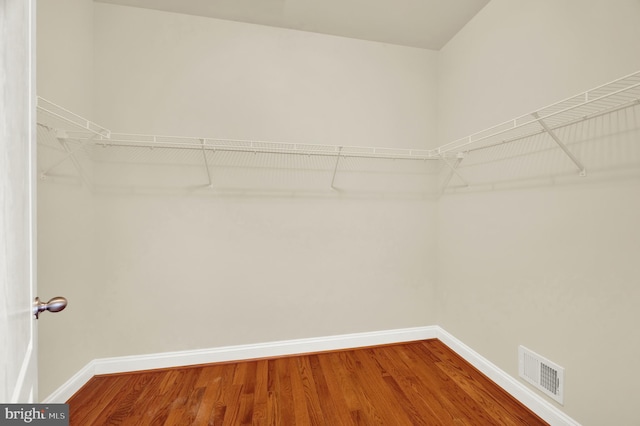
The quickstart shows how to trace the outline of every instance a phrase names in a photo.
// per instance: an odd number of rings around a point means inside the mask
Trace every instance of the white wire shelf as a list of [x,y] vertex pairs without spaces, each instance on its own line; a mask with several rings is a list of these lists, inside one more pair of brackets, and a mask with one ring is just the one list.
[[[415,160],[408,163],[415,163],[433,160],[445,175],[440,186],[443,191],[449,187],[469,186],[478,182],[478,174],[468,172],[480,165],[495,164],[498,156],[522,169],[522,157],[535,158],[537,173],[549,173],[549,167],[556,167],[562,161],[584,176],[587,170],[580,157],[581,152],[571,131],[580,123],[601,118],[640,105],[640,71],[540,109],[441,146],[432,150],[358,146],[345,146],[201,137],[167,136],[115,133],[43,98],[37,98],[38,122],[51,148],[58,140],[64,149],[55,161],[40,173],[45,178],[51,170],[68,161],[74,165],[83,182],[90,181],[77,157],[83,156],[89,162],[115,158],[122,163],[187,163],[205,169],[209,187],[214,184],[213,167],[226,167],[263,169],[288,167],[330,173],[333,189],[337,172],[363,161],[377,162],[385,160]],[[247,154],[267,154],[270,159],[253,160]],[[504,173],[507,168],[503,164],[494,167],[496,173]],[[392,174],[388,164],[379,169]],[[289,159],[297,156],[308,157],[294,162]],[[416,173],[417,169],[408,167],[409,173]],[[553,150],[553,156],[546,155]]]
[[48,100],[38,96],[36,105],[38,112],[44,112],[49,119],[45,119],[42,115],[38,115],[38,124],[42,126],[49,127],[49,123],[56,123],[55,125],[58,130],[67,129],[78,131],[78,137],[93,138],[97,136],[108,139],[111,135],[111,131]]
[[467,153],[525,139],[540,134],[552,131],[636,105],[640,104],[640,71],[639,71],[553,104],[446,144],[436,149],[438,153],[443,155],[450,154]]
[[[601,169],[618,167],[623,163],[634,163],[639,146],[627,135],[639,133],[637,118],[640,114],[640,75],[639,71],[537,110],[441,146],[436,151],[441,155],[447,171],[441,185],[442,191],[486,184],[493,185],[502,181],[540,180],[546,177],[566,176],[577,171],[579,176],[587,176],[587,164]],[[632,154],[623,159],[617,157],[624,150]],[[617,163],[603,164],[603,157],[611,161],[615,156]]]
[[[339,156],[345,157],[422,160],[432,160],[439,159],[439,154],[434,150],[359,146],[346,146],[277,142],[257,140],[224,139],[205,137],[167,136],[115,133],[60,106],[39,96],[37,106],[38,111],[56,120],[65,124],[67,136],[76,139],[89,139],[92,145],[119,147],[198,150],[202,150],[226,152],[237,152],[311,155],[335,157]],[[46,119],[39,119],[39,125],[48,126]]]
[[122,147],[160,149],[177,149],[201,151],[259,153],[304,155],[306,156],[347,157],[421,160],[439,160],[438,152],[431,150],[354,146],[345,146],[276,142],[228,139],[167,136],[112,133],[108,136],[101,136],[94,139],[94,144],[103,147]]
[[40,170],[41,179],[70,180],[74,168],[79,181],[89,187],[124,186],[128,185],[139,188],[198,188],[268,190],[276,189],[325,191],[329,187],[336,190],[346,186],[364,191],[383,191],[388,193],[406,190],[414,194],[431,192],[426,174],[437,174],[438,155],[434,150],[355,146],[343,146],[249,140],[114,133],[43,98],[38,98],[38,142],[44,153]]

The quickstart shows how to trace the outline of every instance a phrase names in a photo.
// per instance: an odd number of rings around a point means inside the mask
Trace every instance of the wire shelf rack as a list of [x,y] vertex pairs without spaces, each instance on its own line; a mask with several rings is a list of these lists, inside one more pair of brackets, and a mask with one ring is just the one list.
[[438,153],[433,150],[354,146],[345,146],[310,144],[230,139],[148,135],[112,133],[108,136],[96,137],[95,144],[104,147],[116,147],[174,149],[192,150],[201,151],[258,153],[287,154],[310,156],[341,157],[423,160],[439,159]]
[[537,110],[441,146],[435,150],[440,154],[467,153],[517,141],[572,125],[626,108],[640,104],[640,71]]
[[213,188],[219,191],[310,191],[322,192],[347,188],[363,192],[424,194],[433,192],[430,181],[425,175],[437,175],[439,156],[434,150],[355,146],[343,146],[213,138],[115,133],[49,101],[38,98],[38,142],[44,154],[40,170],[41,178],[69,179],[73,177],[73,169],[81,182],[93,189],[110,190],[114,188],[153,188],[157,190]]
[[[440,191],[499,180],[505,176],[543,176],[555,173],[578,173],[583,176],[588,172],[583,158],[592,160],[587,149],[579,144],[581,138],[587,140],[596,138],[594,130],[587,131],[584,123],[591,122],[610,131],[617,125],[620,132],[629,130],[629,122],[638,129],[637,116],[624,116],[626,110],[639,111],[640,101],[640,71],[537,110],[433,149],[412,149],[358,146],[345,146],[201,137],[167,136],[115,133],[43,98],[37,98],[39,143],[53,153],[48,164],[40,167],[43,178],[60,172],[63,162],[68,169],[72,164],[83,183],[91,184],[94,164],[111,163],[135,165],[147,167],[177,165],[193,167],[194,180],[202,179],[203,171],[207,187],[224,181],[226,186],[233,186],[239,169],[253,169],[243,175],[265,173],[269,170],[285,170],[286,179],[314,176],[326,183],[330,177],[331,188],[336,189],[336,175],[341,174],[369,173],[369,180],[379,182],[372,176],[417,175],[440,175]],[[611,122],[624,121],[623,125]],[[420,164],[430,163],[426,168]]]
[[[537,180],[552,177],[575,175],[586,176],[588,169],[612,167],[614,146],[617,152],[629,151],[629,145],[634,147],[626,159],[616,158],[617,164],[634,160],[638,146],[629,135],[637,135],[640,128],[640,75],[639,71],[537,110],[441,146],[436,150],[441,156],[446,165],[441,182],[442,191],[507,181]],[[603,149],[608,149],[609,164],[602,164]]]

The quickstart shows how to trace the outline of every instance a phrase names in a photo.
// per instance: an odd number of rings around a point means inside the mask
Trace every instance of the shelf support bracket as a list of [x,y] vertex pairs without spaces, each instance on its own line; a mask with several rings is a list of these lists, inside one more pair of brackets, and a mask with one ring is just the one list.
[[549,128],[542,118],[540,118],[538,113],[535,112],[531,115],[537,120],[544,130],[556,143],[571,160],[578,168],[580,172],[580,176],[586,176],[586,169],[579,159],[571,152],[555,133],[551,128]]
[[210,170],[206,153],[205,144],[205,139],[201,139],[202,151],[205,168],[207,173],[208,183],[208,187],[211,188],[213,187],[213,183]]
[[56,163],[40,174],[41,178],[45,178],[47,173],[52,169],[68,159],[71,161],[79,175],[81,182],[91,190],[91,184],[86,175],[80,163],[76,157],[75,154],[80,150],[88,143],[94,139],[98,135],[93,135],[82,143],[78,148],[72,150],[66,142],[69,138],[67,134],[64,130],[56,130],[56,138],[67,154]]
[[62,146],[66,153],[65,155],[53,164],[46,169],[40,172],[40,178],[46,178],[48,173],[55,168],[70,158],[72,162],[74,162],[74,167],[79,168],[76,164],[75,159],[75,154],[81,150],[94,139],[98,135],[94,134],[92,135],[84,141],[75,149],[71,150],[66,143],[68,136],[63,130],[56,130],[56,138]]
[[337,171],[341,156],[342,146],[340,146],[338,150],[338,152],[334,168],[331,183],[331,188],[334,189],[335,189],[334,184]]
[[464,153],[461,152],[456,155],[456,159],[452,165],[447,159],[446,159],[444,155],[440,154],[440,157],[448,168],[451,170],[444,182],[442,188],[442,193],[446,189],[454,175],[458,177],[463,183],[465,187],[469,187],[469,183],[458,173],[457,169],[460,164],[464,158]]

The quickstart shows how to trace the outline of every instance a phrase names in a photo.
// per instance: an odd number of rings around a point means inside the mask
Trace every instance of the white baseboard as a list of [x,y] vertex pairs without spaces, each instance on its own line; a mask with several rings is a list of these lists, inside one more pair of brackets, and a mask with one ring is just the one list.
[[438,326],[420,327],[300,339],[186,351],[96,359],[90,362],[57,390],[46,398],[42,403],[64,403],[94,375],[146,370],[229,361],[236,361],[299,354],[353,348],[437,338],[543,419],[553,426],[581,426],[578,422],[572,419],[537,393],[493,364],[466,345]]
[[65,403],[66,401],[95,375],[95,360],[90,362],[75,374],[51,394],[40,402],[45,403]]
[[245,360],[353,348],[436,338],[439,327],[434,326],[401,329],[359,333],[271,342],[185,351],[96,359],[92,361],[44,400],[43,403],[64,403],[88,381],[94,375],[146,370],[194,365],[218,362]]
[[437,338],[442,342],[484,374],[494,382],[535,413],[553,426],[580,426],[580,424],[568,416],[555,406],[524,384],[502,370],[459,340],[438,326]]

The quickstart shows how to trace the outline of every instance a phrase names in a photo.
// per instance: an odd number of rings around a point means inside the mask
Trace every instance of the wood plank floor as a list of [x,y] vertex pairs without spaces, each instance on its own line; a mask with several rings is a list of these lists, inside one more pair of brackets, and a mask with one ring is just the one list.
[[121,374],[94,377],[69,400],[71,425],[238,425],[444,425],[548,425],[488,379],[437,339],[416,342],[288,357]]

